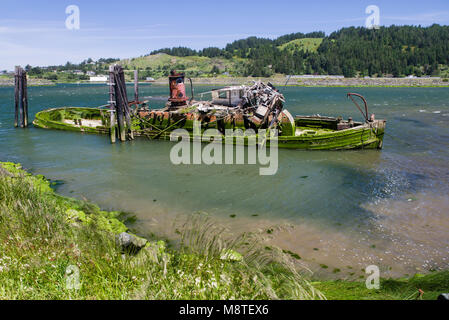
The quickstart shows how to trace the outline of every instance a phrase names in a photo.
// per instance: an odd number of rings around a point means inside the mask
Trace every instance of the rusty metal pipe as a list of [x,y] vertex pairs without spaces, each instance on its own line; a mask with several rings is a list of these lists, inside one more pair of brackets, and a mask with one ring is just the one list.
[[[347,97],[350,98],[362,114],[365,119],[366,122],[369,122],[369,118],[367,101],[366,100],[362,95],[355,93],[349,93],[348,92]],[[364,103],[365,109],[365,114],[362,109],[358,104],[353,98],[352,96],[355,96],[360,98]]]
[[189,103],[191,103],[193,101],[194,97],[194,92],[193,83],[191,78],[186,78],[190,81],[191,89],[191,98]]

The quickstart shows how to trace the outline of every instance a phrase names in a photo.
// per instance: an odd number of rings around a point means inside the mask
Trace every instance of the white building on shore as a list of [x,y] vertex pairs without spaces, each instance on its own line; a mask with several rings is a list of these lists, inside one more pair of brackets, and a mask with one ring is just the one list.
[[108,76],[100,75],[96,76],[91,76],[89,80],[91,82],[107,82],[108,80]]

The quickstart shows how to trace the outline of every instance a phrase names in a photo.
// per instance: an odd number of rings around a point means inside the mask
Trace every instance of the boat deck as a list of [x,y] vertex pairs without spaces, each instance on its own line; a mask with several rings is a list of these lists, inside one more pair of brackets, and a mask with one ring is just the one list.
[[295,136],[303,136],[320,135],[330,133],[335,131],[335,130],[323,128],[319,128],[301,127],[297,127],[295,132]]

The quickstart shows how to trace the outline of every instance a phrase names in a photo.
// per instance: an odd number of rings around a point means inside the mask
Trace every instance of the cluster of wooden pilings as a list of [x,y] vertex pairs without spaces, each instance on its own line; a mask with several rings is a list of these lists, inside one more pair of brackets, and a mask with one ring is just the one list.
[[[109,71],[109,94],[110,102],[109,100],[110,108],[110,135],[111,143],[115,143],[117,136],[123,143],[127,138],[131,140],[134,139],[132,128],[130,104],[127,95],[125,78],[123,68],[119,65],[115,64],[110,66]],[[137,96],[138,90],[135,85],[135,92]],[[117,132],[116,129],[116,123],[117,125]]]
[[25,70],[19,66],[15,66],[15,121],[14,123],[15,127],[19,127],[19,126],[23,128],[28,126],[28,107],[27,84],[27,76]]

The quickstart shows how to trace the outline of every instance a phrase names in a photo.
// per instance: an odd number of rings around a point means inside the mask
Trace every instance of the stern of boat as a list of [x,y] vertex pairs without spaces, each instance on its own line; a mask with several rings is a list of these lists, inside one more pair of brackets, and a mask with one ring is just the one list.
[[382,149],[383,145],[383,141],[386,125],[386,120],[375,120],[369,124],[371,125],[371,126],[376,136],[377,140],[377,149]]

